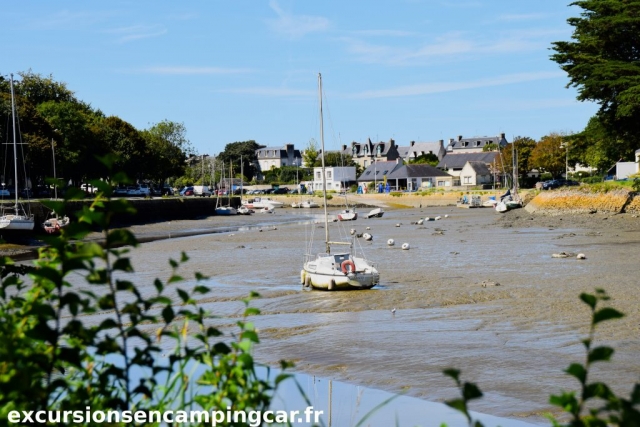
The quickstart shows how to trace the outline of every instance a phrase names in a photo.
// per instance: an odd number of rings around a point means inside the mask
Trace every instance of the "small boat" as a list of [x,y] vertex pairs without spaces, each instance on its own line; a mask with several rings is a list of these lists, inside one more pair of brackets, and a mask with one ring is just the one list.
[[518,174],[517,151],[515,148],[515,142],[512,147],[513,153],[513,163],[512,184],[512,188],[507,190],[505,194],[500,197],[500,202],[495,205],[496,212],[503,213],[513,209],[522,208],[523,206],[522,200],[518,193]]
[[265,206],[265,207],[258,210],[258,212],[263,213],[270,213],[270,214],[274,213],[274,207],[272,206]]
[[[215,211],[216,215],[226,216],[237,215],[238,211],[233,207],[231,205],[231,187],[230,185],[227,191],[228,193],[228,206],[216,206],[220,200],[220,196],[217,197]],[[231,183],[232,168],[232,164],[230,164],[230,181]],[[224,174],[224,167],[221,176],[221,188],[222,186],[222,177]]]
[[354,210],[349,209],[345,209],[338,214],[337,217],[339,221],[348,221],[357,220],[358,213]]
[[372,210],[365,216],[368,218],[379,218],[383,216],[384,212],[385,211],[381,208],[376,208]]
[[[18,190],[18,159],[17,144],[16,111],[13,80],[13,74],[11,74],[10,82],[11,96],[11,109],[13,128],[13,144],[14,168],[15,204],[7,207],[2,206],[2,211],[0,215],[0,229],[5,230],[28,231],[33,231],[35,224],[34,219],[34,215],[27,211],[29,208],[29,204],[26,209],[18,200],[19,193]],[[27,190],[27,195],[30,193]]]
[[42,225],[43,229],[49,234],[56,234],[60,233],[61,229],[62,229],[68,225],[70,221],[69,217],[65,216],[59,217],[56,213],[55,216],[46,220]]
[[278,201],[265,197],[255,197],[255,198],[242,201],[242,205],[250,209],[260,209],[269,206],[274,207],[272,208],[278,207],[282,207],[285,203]]
[[305,208],[319,208],[319,204],[315,202],[312,200],[304,200],[300,205],[300,207]]
[[[329,234],[329,224],[327,211],[325,162],[324,161],[324,143],[322,117],[322,86],[321,75],[318,76],[320,105],[320,131],[323,186],[324,208],[325,253],[321,253],[314,257],[311,252],[313,245],[312,241],[308,244],[300,280],[304,287],[331,291],[343,289],[370,289],[378,284],[380,276],[378,271],[373,263],[362,256],[357,256],[354,246],[356,242],[355,236],[349,241],[330,241]],[[331,247],[340,245],[349,248],[335,252],[331,252]],[[348,212],[355,217],[358,215],[354,212]]]
[[255,212],[253,209],[250,209],[245,206],[240,206],[237,210],[237,214],[242,215],[250,215]]

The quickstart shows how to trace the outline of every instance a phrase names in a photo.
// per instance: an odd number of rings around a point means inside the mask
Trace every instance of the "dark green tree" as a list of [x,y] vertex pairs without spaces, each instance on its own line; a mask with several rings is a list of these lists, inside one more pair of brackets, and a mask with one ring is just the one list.
[[594,101],[601,106],[597,114],[597,119],[609,135],[607,143],[615,144],[622,157],[631,159],[640,137],[640,0],[580,0],[570,4],[582,8],[581,16],[569,18],[568,22],[574,29],[571,41],[559,41],[554,43],[552,48],[556,53],[550,57],[568,73],[570,80],[568,85],[578,88],[578,101]]
[[36,74],[30,71],[17,73],[20,77],[20,81],[14,81],[15,91],[18,94],[28,99],[32,104],[37,105],[47,101],[66,102],[77,102],[73,92],[67,88],[65,83],[55,81],[52,75],[45,77],[39,74]]
[[142,135],[137,129],[127,122],[115,116],[106,117],[100,124],[99,131],[99,138],[106,146],[109,152],[117,155],[116,168],[123,171],[129,176],[136,180],[145,178],[148,154],[146,142]]
[[148,162],[152,167],[147,167],[147,176],[159,184],[163,184],[168,178],[184,174],[186,165],[185,162],[187,155],[193,153],[193,149],[189,141],[186,136],[186,129],[184,124],[164,120],[141,132],[141,135],[145,141],[149,157]]
[[240,159],[242,156],[243,168],[243,174],[248,180],[252,180],[257,171],[255,165],[257,163],[256,150],[266,147],[263,145],[259,145],[255,140],[250,140],[248,141],[234,142],[226,145],[224,151],[219,154],[218,159],[228,165],[230,161],[239,166]]
[[302,153],[303,164],[309,167],[315,165],[318,160],[319,152],[318,150],[319,148],[318,144],[315,139],[311,138],[307,146]]
[[430,153],[426,153],[419,156],[409,161],[409,164],[428,164],[435,167],[439,162],[439,161],[438,157],[434,154]]

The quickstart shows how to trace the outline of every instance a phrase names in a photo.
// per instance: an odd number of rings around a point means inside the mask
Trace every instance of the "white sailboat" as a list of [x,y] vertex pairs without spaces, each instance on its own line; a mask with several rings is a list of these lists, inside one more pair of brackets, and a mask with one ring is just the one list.
[[[301,272],[301,283],[306,287],[330,291],[342,289],[369,289],[379,283],[379,273],[373,263],[363,257],[357,257],[354,249],[355,237],[350,241],[330,241],[329,234],[329,226],[327,208],[326,183],[324,155],[323,114],[322,109],[322,79],[319,73],[318,78],[320,105],[320,133],[322,149],[322,173],[323,185],[325,241],[326,251],[315,256],[311,254],[313,242],[309,243]],[[332,246],[348,247],[347,251],[334,252],[330,251]]]
[[14,90],[13,81],[13,75],[12,73],[10,79],[12,110],[13,140],[14,166],[14,176],[15,204],[5,208],[3,204],[0,220],[0,230],[9,230],[30,231],[34,229],[34,216],[24,208],[22,204],[18,202],[18,165],[17,142],[16,119],[16,111]]
[[[216,215],[230,216],[231,215],[237,215],[237,210],[231,206],[231,201],[232,183],[232,163],[230,163],[230,176],[229,185],[227,186],[228,200],[228,206],[219,206],[215,208]],[[221,199],[219,195],[216,204]],[[224,176],[224,166],[223,168],[223,172],[222,176]]]
[[522,207],[522,201],[518,193],[518,180],[517,157],[517,152],[515,149],[515,142],[513,142],[512,151],[512,188],[508,190],[505,194],[501,196],[500,201],[495,206],[496,211],[500,213],[504,213],[510,210]]
[[[70,224],[70,219],[67,215],[60,217],[55,211],[51,213],[51,217],[46,220],[42,225],[43,229],[50,234],[58,234],[65,227]],[[51,143],[52,153],[53,175],[54,181],[57,177],[56,175],[55,150],[53,137]],[[54,199],[57,200],[57,186],[58,185],[54,184]]]

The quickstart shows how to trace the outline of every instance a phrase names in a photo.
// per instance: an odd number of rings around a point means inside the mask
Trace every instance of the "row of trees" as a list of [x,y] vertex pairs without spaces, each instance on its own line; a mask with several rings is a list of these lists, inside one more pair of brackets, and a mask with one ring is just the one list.
[[[115,152],[119,159],[115,169],[126,172],[133,179],[163,182],[169,177],[183,175],[185,168],[185,160],[194,150],[186,136],[186,127],[182,124],[165,120],[153,125],[149,129],[139,130],[117,116],[107,116],[99,110],[76,98],[73,92],[63,83],[55,81],[52,76],[44,77],[30,71],[21,73],[14,83],[19,129],[28,174],[33,184],[43,183],[45,178],[53,175],[52,146],[55,147],[56,171],[58,176],[74,183],[106,177],[107,171],[95,157]],[[0,74],[0,131],[10,142],[12,138],[10,81]],[[12,171],[10,146],[6,145],[2,176],[10,176]]]

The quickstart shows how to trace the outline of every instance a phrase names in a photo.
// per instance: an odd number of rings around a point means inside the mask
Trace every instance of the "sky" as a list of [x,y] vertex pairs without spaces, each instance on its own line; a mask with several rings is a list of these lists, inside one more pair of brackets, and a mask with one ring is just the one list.
[[0,32],[0,73],[4,75],[28,70],[67,84],[77,98],[108,115],[115,115],[142,130],[164,120],[185,124],[188,139],[199,154],[216,155],[229,143],[250,140],[274,148],[290,143],[303,150],[312,138],[319,142],[318,74],[322,73],[325,146],[330,151],[355,142],[394,140],[399,146],[454,138],[506,134],[507,140],[523,135],[537,140],[552,132],[572,133],[582,131],[598,105],[576,101],[577,89],[567,87],[568,77],[550,57],[552,41],[570,40],[572,29],[565,21],[581,11],[567,0],[514,1],[510,0],[395,0],[391,1],[297,0],[259,0],[127,1],[91,2],[78,0],[3,2]]

